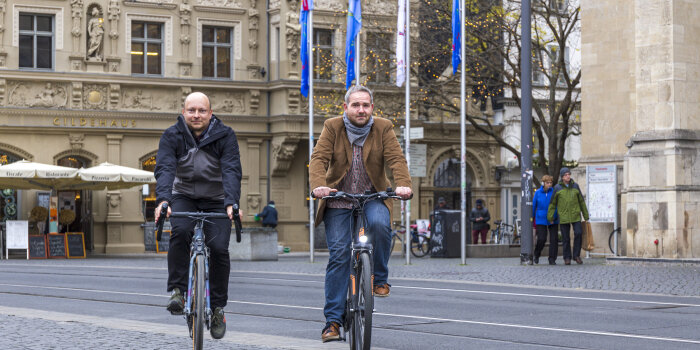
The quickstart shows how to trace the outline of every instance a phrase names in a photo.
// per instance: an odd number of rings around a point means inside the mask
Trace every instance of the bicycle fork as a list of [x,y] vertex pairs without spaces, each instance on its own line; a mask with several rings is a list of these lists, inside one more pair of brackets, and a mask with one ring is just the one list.
[[194,269],[196,268],[196,263],[195,261],[197,257],[204,259],[205,267],[204,275],[205,287],[205,298],[206,302],[205,315],[205,323],[208,330],[209,328],[209,320],[211,319],[212,311],[210,305],[209,267],[209,262],[207,258],[209,249],[201,239],[202,235],[201,228],[195,228],[195,233],[194,237],[198,237],[193,242],[191,248],[191,254],[188,275],[188,283],[186,303],[184,313],[186,319],[192,312],[193,282]]

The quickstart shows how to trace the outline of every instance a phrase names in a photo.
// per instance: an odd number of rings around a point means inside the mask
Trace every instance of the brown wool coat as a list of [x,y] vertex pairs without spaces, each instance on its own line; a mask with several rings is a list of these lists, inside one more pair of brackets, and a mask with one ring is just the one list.
[[[391,186],[385,170],[385,165],[391,169],[397,187],[411,187],[411,180],[406,161],[390,121],[383,118],[374,117],[374,123],[364,143],[362,159],[368,175],[374,188],[378,191],[382,191]],[[309,168],[310,190],[323,186],[335,189],[350,169],[352,158],[352,151],[342,117],[335,117],[325,121],[323,130],[312,154]],[[322,222],[325,210],[325,201],[321,199],[315,221],[316,226]],[[391,200],[386,200],[385,204],[390,211],[390,216],[392,207]]]

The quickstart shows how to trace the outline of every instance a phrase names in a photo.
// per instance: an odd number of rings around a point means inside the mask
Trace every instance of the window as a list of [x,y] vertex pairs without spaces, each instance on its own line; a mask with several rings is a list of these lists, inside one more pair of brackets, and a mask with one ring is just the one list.
[[46,69],[53,69],[54,24],[54,20],[52,15],[38,15],[21,13],[19,16],[19,68]]
[[280,40],[280,30],[279,26],[273,27],[272,35],[270,47],[271,64],[270,71],[270,79],[275,80],[279,79],[280,59],[280,50],[279,46]]
[[317,80],[332,81],[333,54],[333,31],[328,29],[314,29],[314,79]]
[[132,36],[131,45],[131,58],[132,74],[157,75],[162,75],[163,43],[163,36],[162,23],[141,22],[133,21],[131,27],[131,32]]
[[568,0],[550,0],[550,8],[551,8],[553,12],[565,13],[567,9],[568,4]]
[[233,29],[228,27],[224,27],[202,26],[202,73],[203,77],[212,78],[230,79],[232,76],[232,37]]
[[392,47],[393,35],[388,33],[377,33],[369,32],[367,35],[367,67],[368,79],[370,82],[381,83],[391,83],[391,54],[388,50],[388,48]]
[[533,75],[532,79],[533,85],[541,85],[545,84],[546,77],[544,71],[543,61],[542,56],[543,54],[541,50],[537,49],[532,49],[532,75]]

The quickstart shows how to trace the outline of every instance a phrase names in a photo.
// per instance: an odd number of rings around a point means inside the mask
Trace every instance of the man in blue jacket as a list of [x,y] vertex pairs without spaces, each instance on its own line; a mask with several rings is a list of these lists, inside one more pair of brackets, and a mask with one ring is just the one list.
[[536,191],[533,200],[533,216],[536,230],[537,240],[534,252],[534,260],[535,264],[539,264],[539,258],[546,242],[548,233],[550,240],[548,261],[550,265],[556,265],[556,261],[558,250],[558,219],[555,212],[553,221],[549,221],[547,217],[548,209],[553,196],[554,191],[552,187],[553,183],[553,177],[545,174],[542,178],[542,187]]
[[278,213],[275,207],[275,202],[271,200],[261,213],[255,215],[262,218],[262,227],[270,227],[274,228],[277,226],[278,218]]
[[[226,306],[230,266],[228,247],[233,216],[240,214],[233,211],[233,205],[239,203],[242,172],[238,144],[234,131],[214,116],[207,95],[195,91],[186,97],[183,110],[176,123],[165,131],[160,140],[156,161],[155,176],[157,180],[156,193],[158,206],[154,216],[158,220],[163,203],[169,203],[167,215],[174,211],[194,212],[198,211],[228,213],[229,219],[210,219],[205,222],[206,243],[210,250],[211,307],[214,311],[210,330],[213,338],[220,339],[225,335],[226,326],[223,308]],[[172,314],[182,314],[184,306],[183,291],[187,290],[189,252],[194,224],[193,220],[185,218],[172,218],[171,222],[172,228],[168,254],[168,277],[167,290],[172,293],[167,308]]]

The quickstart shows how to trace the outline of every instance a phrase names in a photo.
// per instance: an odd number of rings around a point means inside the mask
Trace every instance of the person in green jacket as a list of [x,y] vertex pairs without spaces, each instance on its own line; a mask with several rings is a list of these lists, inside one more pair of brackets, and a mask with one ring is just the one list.
[[583,264],[580,255],[582,244],[582,227],[581,216],[585,222],[589,220],[589,214],[579,186],[571,178],[570,168],[564,167],[560,170],[561,181],[554,188],[554,194],[549,206],[547,217],[550,222],[554,221],[558,216],[562,239],[564,263],[570,266],[572,258],[572,250],[570,244],[570,227],[573,227],[574,233],[573,259],[579,264]]

